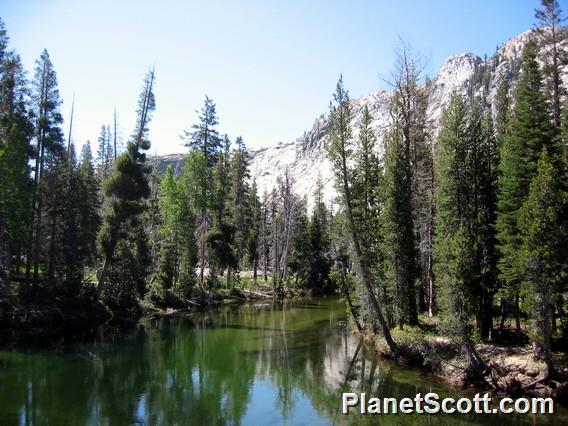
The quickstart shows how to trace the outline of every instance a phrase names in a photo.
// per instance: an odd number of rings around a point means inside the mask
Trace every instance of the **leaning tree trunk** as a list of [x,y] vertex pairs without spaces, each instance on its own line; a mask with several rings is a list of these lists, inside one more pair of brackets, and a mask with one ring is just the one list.
[[[355,221],[353,215],[353,211],[348,183],[346,173],[343,173],[343,186],[344,194],[347,206],[347,213],[356,256],[361,272],[363,282],[366,292],[368,300],[376,315],[384,337],[387,344],[392,353],[396,355],[398,352],[398,347],[392,338],[389,328],[385,320],[379,303],[374,292],[372,284],[372,279],[367,261],[363,256],[359,238],[357,233]],[[345,158],[343,158],[343,170],[347,171],[347,166]]]
[[98,300],[101,300],[102,291],[103,291],[105,285],[105,281],[108,270],[108,269],[110,262],[110,255],[106,255],[105,258],[99,278],[99,280],[96,291],[96,295]]

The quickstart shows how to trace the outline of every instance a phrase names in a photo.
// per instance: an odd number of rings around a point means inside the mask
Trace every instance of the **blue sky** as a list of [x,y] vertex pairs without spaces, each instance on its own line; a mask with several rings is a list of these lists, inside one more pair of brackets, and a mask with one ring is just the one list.
[[[137,96],[147,67],[155,63],[157,108],[151,127],[152,151],[160,154],[186,151],[178,136],[196,120],[195,109],[200,108],[206,93],[216,102],[220,120],[220,130],[233,138],[241,134],[249,147],[260,147],[293,140],[309,129],[318,115],[326,111],[337,78],[341,72],[353,98],[385,87],[383,80],[392,71],[393,51],[399,36],[428,59],[428,74],[432,77],[447,56],[470,51],[480,56],[493,54],[497,45],[532,26],[538,0],[424,0],[326,1],[322,0],[176,1],[64,1],[0,0],[0,16],[5,22],[11,41],[31,76],[35,60],[44,47],[48,49],[58,75],[64,115],[68,119],[72,95],[76,95],[74,140],[79,146],[87,139],[96,141],[100,126],[111,121],[115,105],[124,135],[129,135],[133,127]],[[560,5],[568,12],[568,0],[562,0]]]

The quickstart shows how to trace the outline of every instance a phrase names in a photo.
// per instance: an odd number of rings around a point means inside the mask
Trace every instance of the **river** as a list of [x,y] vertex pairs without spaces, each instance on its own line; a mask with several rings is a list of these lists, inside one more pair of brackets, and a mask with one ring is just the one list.
[[379,359],[345,328],[345,305],[337,299],[309,299],[298,301],[231,306],[184,317],[145,320],[129,330],[100,329],[88,342],[63,344],[51,348],[0,351],[0,425],[254,425],[405,424],[561,424],[565,416],[498,416],[386,415],[362,416],[354,412],[348,415],[340,414],[340,396],[343,391],[361,392],[380,397],[413,397],[417,393],[436,392],[443,396],[456,395],[442,386],[435,378]]

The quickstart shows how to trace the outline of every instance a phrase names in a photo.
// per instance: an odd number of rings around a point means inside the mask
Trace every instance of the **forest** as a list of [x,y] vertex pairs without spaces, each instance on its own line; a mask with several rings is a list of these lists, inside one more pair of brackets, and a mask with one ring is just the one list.
[[123,145],[115,122],[102,124],[95,153],[88,140],[78,153],[73,142],[73,116],[64,126],[55,67],[45,49],[29,78],[9,40],[7,30],[0,20],[0,324],[15,329],[41,311],[59,312],[63,318],[96,315],[138,318],[146,309],[197,309],[244,291],[269,291],[277,299],[295,294],[338,295],[345,299],[354,329],[382,340],[393,358],[420,356],[401,332],[434,332],[456,343],[464,359],[465,370],[471,382],[487,374],[487,359],[475,348],[480,341],[531,347],[535,357],[546,365],[544,381],[561,377],[566,365],[558,353],[568,340],[568,106],[562,76],[568,54],[563,17],[556,1],[543,0],[531,41],[524,48],[517,75],[501,74],[493,110],[489,90],[464,96],[455,92],[443,114],[441,130],[434,135],[427,114],[429,81],[424,81],[420,62],[402,46],[397,53],[391,85],[391,121],[384,140],[384,156],[380,157],[368,108],[354,129],[349,92],[340,76],[329,107],[330,127],[326,153],[333,166],[338,197],[334,207],[324,203],[322,183],[316,188],[311,206],[294,192],[294,182],[285,170],[273,191],[260,193],[251,175],[249,151],[242,137],[231,138],[222,132],[215,102],[206,96],[197,121],[181,133],[188,153],[181,174],[168,167],[162,174],[149,154],[149,131],[157,102],[153,92],[157,73],[150,67],[143,80],[136,108],[137,124]]

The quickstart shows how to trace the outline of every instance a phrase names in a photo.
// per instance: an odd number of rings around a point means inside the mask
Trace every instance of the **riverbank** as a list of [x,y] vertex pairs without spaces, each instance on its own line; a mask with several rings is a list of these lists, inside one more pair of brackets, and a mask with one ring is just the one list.
[[433,327],[407,327],[403,330],[393,329],[392,334],[403,356],[394,356],[383,338],[374,335],[353,330],[357,334],[380,356],[391,359],[399,363],[418,368],[434,375],[452,389],[463,391],[468,389],[491,390],[499,394],[515,397],[525,396],[550,397],[564,405],[568,405],[568,354],[558,350],[554,352],[556,375],[551,379],[546,378],[546,366],[543,361],[535,359],[532,350],[528,347],[511,346],[495,343],[477,343],[475,349],[488,368],[473,380],[465,369],[465,359],[458,344],[445,337],[436,334]]
[[90,296],[85,297],[82,302],[70,304],[60,297],[49,297],[24,303],[17,294],[5,292],[0,296],[0,346],[37,346],[48,345],[61,340],[86,339],[97,327],[107,324],[119,325],[133,324],[144,318],[166,317],[204,311],[213,307],[232,304],[239,304],[262,300],[286,300],[296,297],[305,297],[309,295],[305,290],[288,288],[279,290],[267,285],[260,285],[247,288],[218,289],[204,291],[196,297],[173,306],[158,305],[147,300],[139,300],[135,309],[122,312],[113,312],[104,304]]
[[263,300],[287,300],[296,297],[305,297],[309,296],[309,292],[305,290],[287,288],[275,290],[272,286],[264,285],[260,285],[248,288],[243,288],[235,287],[231,289],[222,288],[211,291],[207,291],[198,298],[191,300],[187,300],[185,306],[175,307],[161,306],[146,300],[140,302],[143,317],[163,317],[186,314],[192,312],[205,310],[209,308],[232,304],[239,304]]

